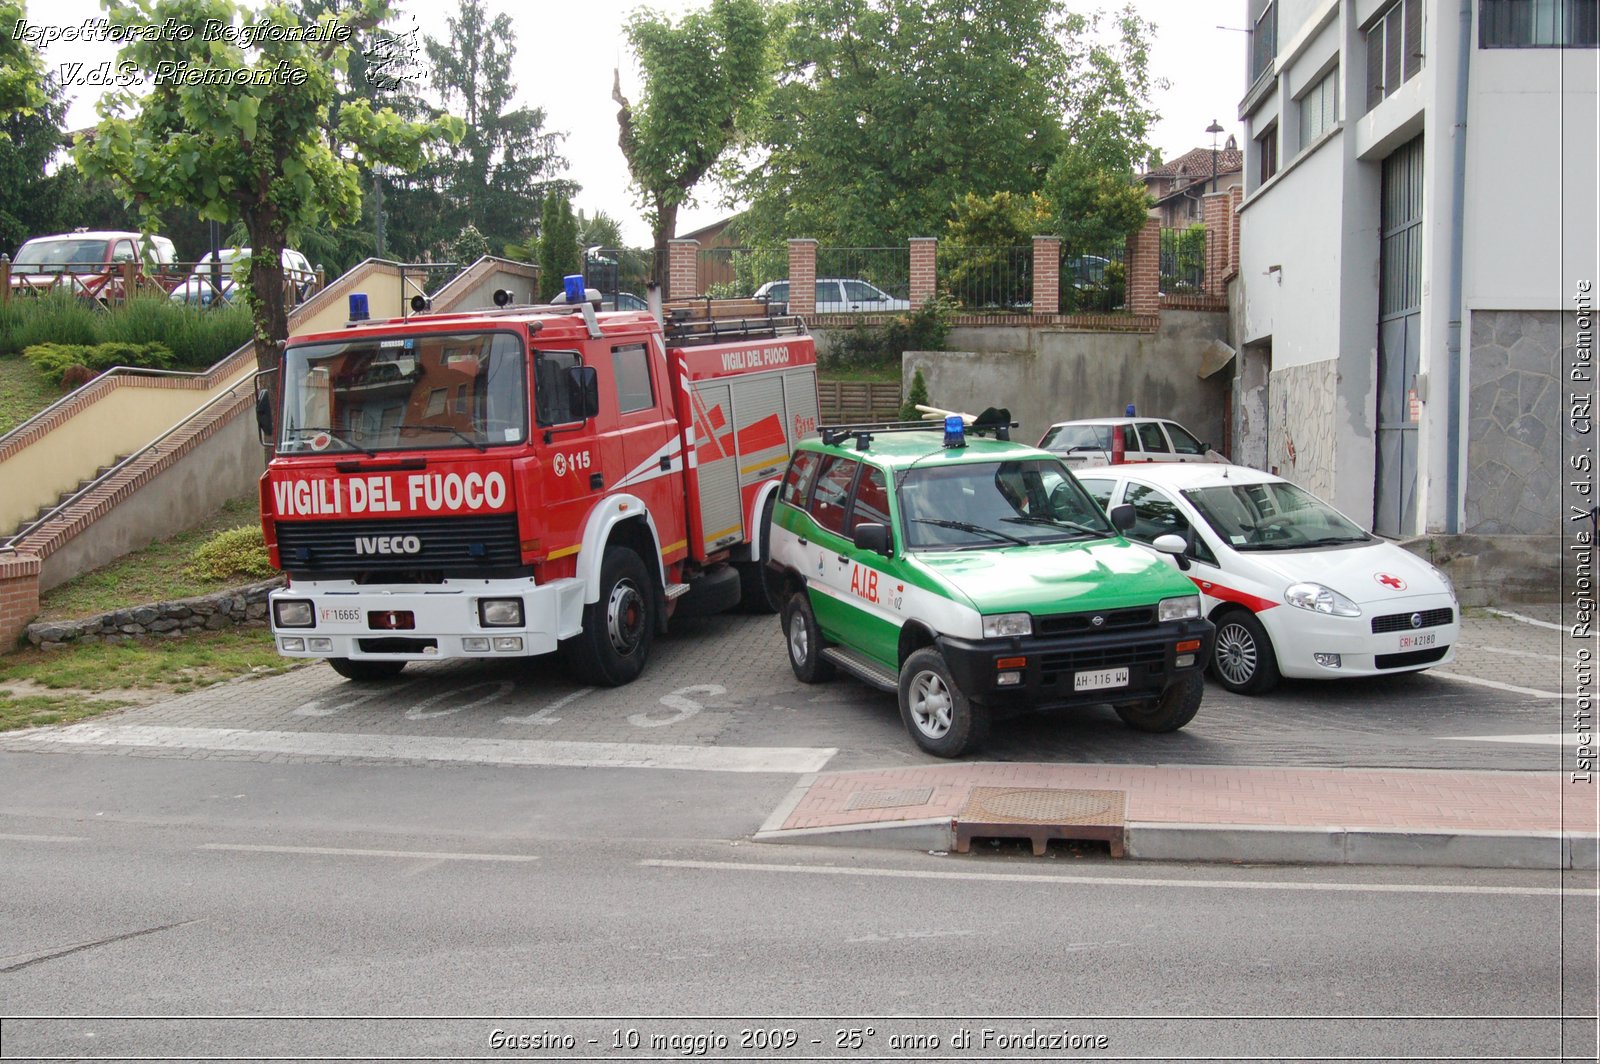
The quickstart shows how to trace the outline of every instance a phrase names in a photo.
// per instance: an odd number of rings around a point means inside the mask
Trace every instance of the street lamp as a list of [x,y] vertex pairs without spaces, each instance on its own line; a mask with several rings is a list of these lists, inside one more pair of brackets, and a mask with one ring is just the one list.
[[1211,192],[1217,192],[1217,137],[1224,129],[1215,118],[1205,131],[1212,135],[1212,167]]

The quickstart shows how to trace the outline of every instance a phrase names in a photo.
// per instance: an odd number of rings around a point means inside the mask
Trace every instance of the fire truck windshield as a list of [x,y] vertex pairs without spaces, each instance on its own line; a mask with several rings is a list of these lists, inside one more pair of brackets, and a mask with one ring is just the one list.
[[403,337],[365,336],[345,342],[298,345],[288,348],[284,357],[284,411],[280,453],[405,450],[470,446],[478,448],[522,443],[527,437],[527,390],[524,345],[515,334],[505,332],[421,333]]

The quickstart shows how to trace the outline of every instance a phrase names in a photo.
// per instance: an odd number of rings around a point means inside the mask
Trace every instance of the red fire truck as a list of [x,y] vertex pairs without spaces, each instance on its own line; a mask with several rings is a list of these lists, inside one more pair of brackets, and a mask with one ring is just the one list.
[[561,651],[586,682],[617,686],[637,678],[669,616],[717,612],[731,607],[776,608],[764,578],[771,498],[795,442],[815,432],[818,413],[815,348],[802,323],[743,303],[741,318],[677,307],[664,318],[638,311],[599,313],[584,300],[573,306],[528,306],[351,323],[341,330],[291,338],[275,386],[258,395],[258,419],[277,447],[259,489],[266,544],[289,583],[271,596],[270,618],[277,649],[286,656],[324,658],[347,679],[372,680],[395,676],[411,661],[529,656]]

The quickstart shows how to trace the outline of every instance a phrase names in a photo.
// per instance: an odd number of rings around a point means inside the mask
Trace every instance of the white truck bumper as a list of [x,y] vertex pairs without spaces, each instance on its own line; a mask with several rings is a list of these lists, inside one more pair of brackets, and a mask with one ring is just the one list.
[[[541,655],[555,651],[559,640],[575,634],[581,627],[584,587],[579,579],[564,579],[537,586],[530,577],[380,588],[351,581],[298,581],[269,595],[269,621],[278,652],[289,657],[408,661]],[[485,600],[515,600],[521,602],[521,624],[487,626],[482,622],[479,606]],[[305,613],[296,603],[309,603],[310,624],[289,626],[279,623],[284,611]]]

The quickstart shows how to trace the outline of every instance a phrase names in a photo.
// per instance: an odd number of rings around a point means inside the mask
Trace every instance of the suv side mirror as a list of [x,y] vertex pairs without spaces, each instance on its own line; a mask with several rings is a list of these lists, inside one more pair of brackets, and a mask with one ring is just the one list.
[[869,551],[889,557],[892,552],[890,535],[888,527],[881,523],[869,523],[856,524],[853,534],[853,542],[856,549]]
[[596,369],[591,366],[575,366],[568,369],[570,385],[571,406],[570,415],[575,420],[587,420],[597,416],[599,412],[599,398],[598,377]]
[[1134,507],[1130,504],[1124,503],[1112,508],[1107,515],[1114,527],[1120,532],[1126,532],[1134,526],[1136,519],[1136,513]]

